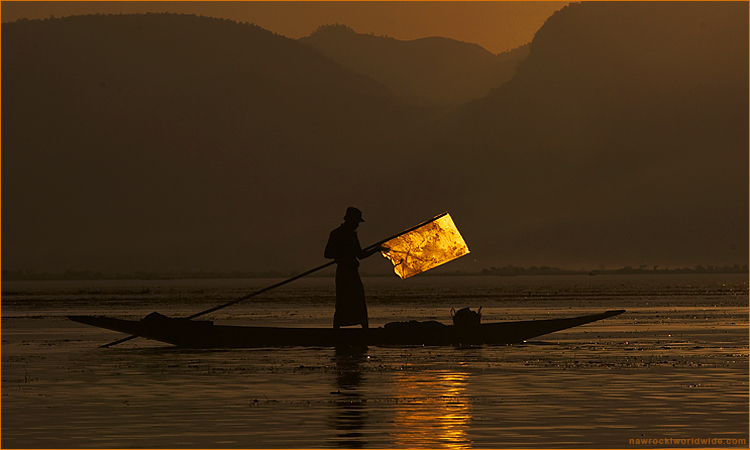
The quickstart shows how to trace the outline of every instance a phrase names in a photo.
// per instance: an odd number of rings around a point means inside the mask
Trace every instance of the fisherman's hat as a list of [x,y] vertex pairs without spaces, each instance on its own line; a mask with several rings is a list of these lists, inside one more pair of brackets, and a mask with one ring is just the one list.
[[362,212],[358,209],[354,207],[348,207],[345,214],[344,219],[346,221],[348,220],[360,222],[365,222],[362,218]]

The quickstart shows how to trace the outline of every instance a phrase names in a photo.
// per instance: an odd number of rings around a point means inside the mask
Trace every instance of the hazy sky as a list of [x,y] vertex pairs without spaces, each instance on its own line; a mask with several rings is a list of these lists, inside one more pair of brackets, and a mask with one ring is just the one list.
[[403,40],[408,40],[431,36],[441,36],[478,44],[496,54],[528,43],[549,16],[569,2],[542,2],[538,1],[516,2],[382,2],[378,1],[360,2],[339,1],[333,2],[257,2],[253,1],[211,2],[157,2],[139,1],[125,2],[3,1],[2,6],[2,22],[13,21],[22,18],[34,19],[96,13],[170,12],[196,14],[253,23],[276,33],[292,38],[307,36],[321,25],[338,23],[350,26],[357,32],[388,36]]

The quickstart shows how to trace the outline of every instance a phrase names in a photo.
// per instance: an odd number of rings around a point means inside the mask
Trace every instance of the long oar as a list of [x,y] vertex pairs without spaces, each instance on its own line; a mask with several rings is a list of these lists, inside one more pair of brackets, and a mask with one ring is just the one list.
[[[254,292],[229,302],[192,315],[186,318],[190,320],[219,310],[256,296],[296,280],[327,267],[335,263],[335,261],[331,261],[324,264],[292,277]],[[364,250],[370,250],[388,241],[415,230],[425,225],[446,215],[446,212],[385,239],[382,240],[365,248]],[[107,348],[125,342],[140,336],[136,335],[132,335],[127,337],[101,346],[101,348]]]

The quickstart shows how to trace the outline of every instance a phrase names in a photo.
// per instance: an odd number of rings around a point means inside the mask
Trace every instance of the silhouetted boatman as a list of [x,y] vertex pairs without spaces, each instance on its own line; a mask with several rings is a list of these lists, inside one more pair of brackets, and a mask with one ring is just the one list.
[[342,225],[331,232],[323,255],[327,258],[333,258],[337,266],[335,279],[336,289],[336,300],[333,324],[334,328],[352,325],[360,325],[364,328],[368,328],[368,318],[363,285],[358,272],[359,263],[357,259],[364,259],[379,251],[387,250],[381,246],[368,250],[362,250],[358,239],[356,230],[361,222],[364,222],[361,211],[353,207],[348,207]]

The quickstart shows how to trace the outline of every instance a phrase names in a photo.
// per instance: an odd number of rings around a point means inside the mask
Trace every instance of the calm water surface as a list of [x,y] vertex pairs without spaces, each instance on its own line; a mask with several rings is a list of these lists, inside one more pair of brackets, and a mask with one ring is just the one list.
[[[482,307],[484,322],[573,316],[613,309],[628,309],[625,315],[511,346],[447,347],[374,347],[345,350],[329,348],[273,348],[225,350],[180,350],[140,338],[107,350],[98,347],[123,335],[67,321],[67,314],[91,314],[138,319],[153,311],[183,317],[244,295],[279,280],[232,280],[5,282],[2,287],[2,447],[7,448],[489,448],[638,448],[629,439],[721,439],[730,441],[713,447],[748,447],[748,283],[746,275],[618,276],[498,277],[416,277],[412,279],[364,278],[372,326],[409,319],[450,321],[450,308]],[[218,324],[330,327],[334,297],[332,278],[308,278],[208,316]],[[707,447],[694,442],[679,445],[646,447]]]

